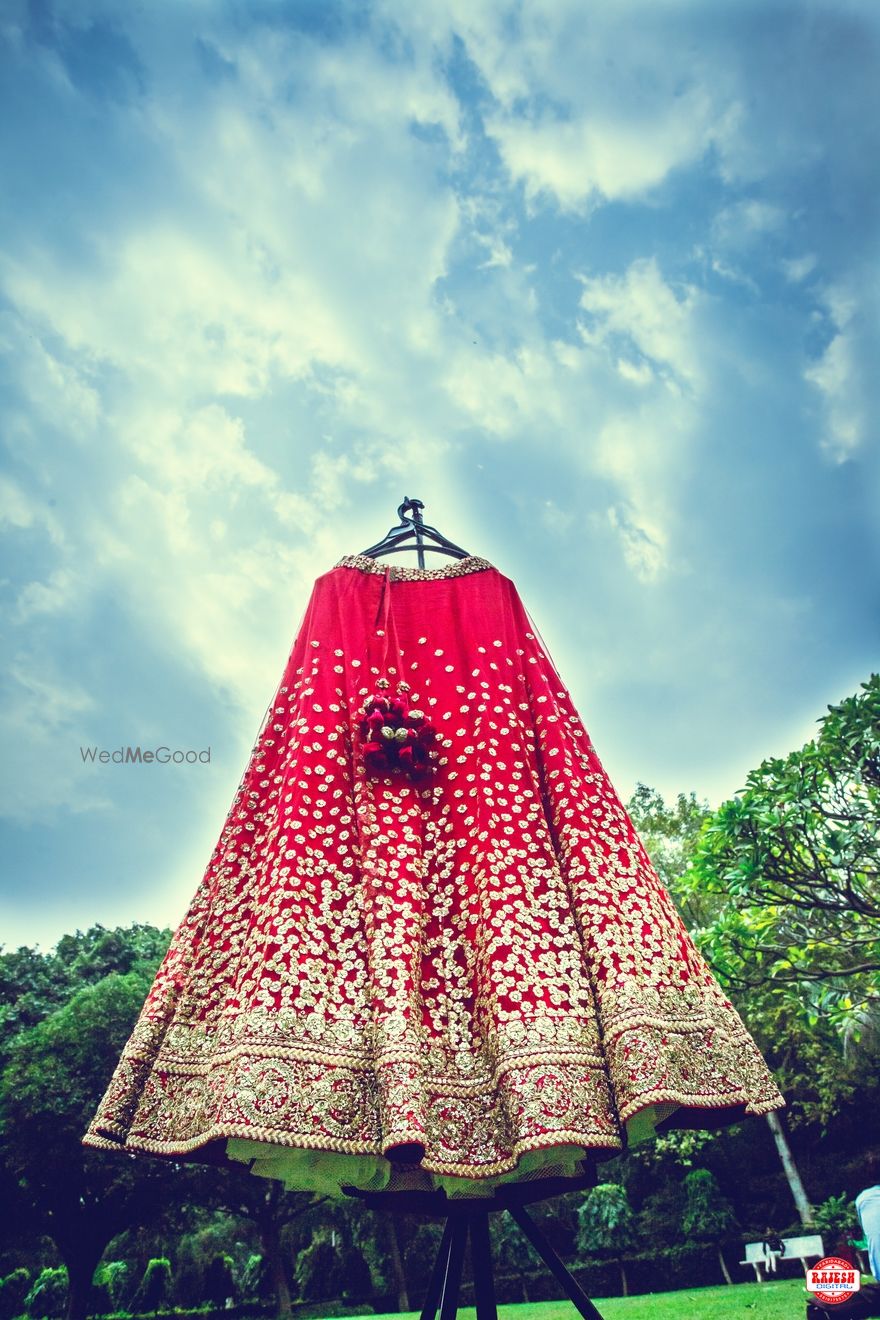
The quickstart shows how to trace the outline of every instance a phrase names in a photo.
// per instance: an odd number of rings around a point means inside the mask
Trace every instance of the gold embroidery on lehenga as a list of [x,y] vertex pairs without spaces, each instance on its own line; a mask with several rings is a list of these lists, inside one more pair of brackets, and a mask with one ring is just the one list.
[[357,569],[369,573],[384,574],[390,568],[391,581],[426,581],[444,578],[455,578],[494,568],[490,562],[477,556],[468,556],[434,568],[416,568],[398,564],[387,565],[378,560],[360,555],[349,555],[340,559],[335,566]]

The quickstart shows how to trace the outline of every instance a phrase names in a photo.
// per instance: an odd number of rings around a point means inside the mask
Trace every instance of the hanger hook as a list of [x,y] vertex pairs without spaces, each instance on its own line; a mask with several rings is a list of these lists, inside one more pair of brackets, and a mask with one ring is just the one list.
[[407,497],[404,501],[398,508],[398,516],[402,524],[406,522],[413,523],[417,523],[422,520],[417,516],[411,519],[406,517],[406,513],[411,510],[415,514],[426,507],[423,502],[417,499],[411,499]]

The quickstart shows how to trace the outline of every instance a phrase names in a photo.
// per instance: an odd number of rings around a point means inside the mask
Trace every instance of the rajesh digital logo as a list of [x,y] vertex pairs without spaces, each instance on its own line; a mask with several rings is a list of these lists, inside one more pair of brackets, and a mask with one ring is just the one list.
[[815,1294],[816,1301],[826,1305],[842,1304],[850,1299],[860,1288],[860,1272],[845,1260],[835,1257],[826,1257],[807,1270],[806,1287],[808,1291]]

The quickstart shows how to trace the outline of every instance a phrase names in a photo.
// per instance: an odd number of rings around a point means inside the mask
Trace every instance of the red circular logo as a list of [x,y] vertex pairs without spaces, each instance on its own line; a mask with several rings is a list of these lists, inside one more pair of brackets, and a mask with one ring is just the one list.
[[823,1258],[814,1266],[807,1270],[806,1283],[807,1290],[815,1294],[816,1300],[826,1305],[840,1304],[850,1299],[860,1288],[860,1271],[844,1259],[832,1256]]

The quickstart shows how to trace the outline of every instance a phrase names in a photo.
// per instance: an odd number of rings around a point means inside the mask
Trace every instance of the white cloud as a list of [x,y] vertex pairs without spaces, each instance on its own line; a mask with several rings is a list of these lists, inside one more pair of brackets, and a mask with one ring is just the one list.
[[715,240],[727,247],[740,248],[753,242],[760,236],[777,233],[783,230],[787,221],[786,213],[780,205],[758,198],[745,198],[720,209],[713,222],[713,232]]
[[639,386],[645,386],[655,381],[656,377],[648,362],[638,362],[622,357],[616,361],[615,366],[618,373],[623,379]]
[[[31,432],[35,421],[56,424],[63,418],[65,435],[85,442],[93,435],[101,415],[101,400],[99,391],[89,375],[88,364],[65,361],[58,353],[53,353],[25,320],[6,308],[0,315],[0,355],[15,358],[18,381],[31,400],[27,415],[7,419],[9,423],[23,434]],[[3,268],[0,264],[0,279]]]
[[532,122],[514,116],[494,115],[487,120],[487,130],[497,141],[504,162],[514,180],[523,181],[528,199],[535,200],[543,194],[551,194],[562,210],[579,212],[598,202],[632,199],[662,183],[673,169],[693,162],[704,153],[711,137],[711,106],[702,92],[694,92],[664,108],[663,112],[634,117],[601,107],[575,111],[572,119],[544,116]]
[[17,528],[27,528],[34,524],[36,514],[34,504],[20,486],[7,477],[0,475],[0,523]]
[[45,504],[23,488],[20,483],[0,474],[0,526],[19,530],[37,528],[43,532],[52,545],[59,548],[63,543],[65,535],[58,519]]
[[514,446],[542,437],[571,468],[589,478],[601,477],[618,496],[602,525],[612,529],[628,570],[641,582],[656,581],[678,564],[673,547],[678,515],[680,477],[689,467],[701,398],[710,372],[704,362],[707,333],[703,295],[692,285],[673,286],[664,279],[656,259],[635,260],[621,275],[581,277],[580,343],[543,339],[532,319],[523,318],[522,333],[529,333],[529,344],[508,355],[455,353],[444,383],[456,405],[474,425]]
[[536,0],[527,6],[430,0],[404,11],[398,0],[384,0],[376,11],[400,26],[425,61],[432,55],[448,60],[454,33],[486,87],[492,104],[484,110],[484,126],[496,143],[509,178],[522,184],[531,203],[544,197],[566,212],[583,213],[604,202],[647,197],[676,170],[694,164],[734,133],[729,117],[738,87],[737,79],[679,39],[678,7],[620,3],[586,9],[575,0]]
[[[216,488],[238,489],[254,487],[272,494],[279,485],[278,475],[247,448],[244,424],[215,402],[182,414],[167,408],[136,416],[122,433],[132,457],[148,468],[165,484],[171,488],[199,493]],[[302,500],[299,510],[300,517],[305,517],[307,506]]]
[[81,581],[71,570],[62,567],[50,573],[46,581],[33,581],[26,584],[18,594],[14,616],[15,624],[21,624],[38,616],[55,615],[72,611],[82,598],[83,586]]
[[538,515],[544,528],[555,535],[561,536],[568,532],[576,520],[574,515],[571,511],[562,509],[556,501],[549,499],[542,501],[538,509]]
[[642,582],[653,581],[674,567],[681,568],[672,551],[679,514],[679,483],[691,464],[695,419],[691,405],[682,400],[664,401],[661,396],[641,399],[632,410],[611,415],[602,426],[596,439],[595,468],[623,497],[607,509],[608,524],[615,530],[628,566]]
[[[244,740],[253,734],[253,712],[277,679],[311,581],[342,553],[370,543],[401,497],[402,479],[419,478],[437,501],[448,483],[434,475],[447,449],[447,396],[428,382],[425,364],[442,358],[445,318],[433,295],[461,220],[455,194],[436,166],[462,148],[458,105],[440,73],[401,61],[390,78],[387,53],[356,37],[341,48],[261,25],[222,33],[223,19],[171,18],[183,39],[170,52],[164,22],[133,11],[126,26],[144,66],[144,95],[113,107],[115,129],[133,149],[161,161],[162,187],[149,188],[138,177],[129,207],[91,207],[83,224],[94,259],[77,260],[38,232],[6,250],[0,281],[16,313],[4,337],[22,403],[23,464],[31,479],[4,485],[6,520],[18,528],[51,527],[67,558],[20,587],[14,622],[20,630],[60,609],[74,587],[95,602],[111,600],[169,661],[193,668],[212,689],[233,697]],[[35,493],[52,472],[55,436],[72,434],[85,442],[79,468],[51,518]],[[209,85],[189,63],[194,27],[228,59],[235,76]],[[441,145],[430,149],[413,134],[413,125],[438,131]],[[19,53],[37,81],[47,73],[26,44]],[[76,115],[81,93],[68,83],[64,94]],[[259,403],[258,420],[247,423],[240,409]],[[361,492],[378,485],[382,493],[357,503]]]
[[711,258],[710,266],[712,271],[722,279],[741,286],[747,289],[755,296],[760,296],[760,290],[757,282],[742,269],[738,268],[719,258]]
[[[120,115],[131,142],[162,156],[167,189],[150,191],[114,230],[99,213],[89,218],[98,264],[69,262],[37,245],[8,259],[0,272],[8,295],[27,318],[49,326],[73,349],[130,374],[172,398],[210,394],[262,396],[280,380],[314,379],[315,371],[328,369],[354,378],[383,368],[392,346],[418,354],[435,349],[441,324],[432,295],[460,221],[454,192],[436,176],[437,157],[412,135],[413,124],[439,128],[448,153],[459,149],[458,104],[439,73],[400,62],[390,78],[387,58],[366,41],[353,40],[340,49],[276,29],[211,34],[211,16],[204,16],[201,37],[219,48],[236,75],[210,86],[186,63],[192,32],[171,60],[159,25],[146,15],[132,19],[150,93]],[[201,95],[181,95],[180,77],[201,87]]]
[[[667,380],[690,386],[698,384],[702,376],[698,340],[695,330],[695,316],[701,296],[695,286],[683,285],[677,290],[663,279],[655,258],[634,261],[623,276],[580,277],[583,287],[579,305],[589,316],[582,324],[581,333],[586,343],[611,347],[621,341],[635,357],[627,359],[630,378],[644,384],[644,370],[647,366]],[[628,375],[626,366],[621,374]]]
[[851,293],[843,287],[833,287],[826,292],[827,307],[834,333],[822,355],[804,371],[804,378],[820,392],[823,408],[825,428],[822,444],[824,450],[833,461],[843,462],[862,446],[867,422],[864,400],[864,384],[858,358],[858,303]]
[[449,396],[468,421],[497,438],[506,439],[536,425],[559,424],[566,409],[566,395],[557,389],[558,364],[552,356],[537,345],[520,348],[509,357],[496,353],[476,357],[466,352],[456,352],[445,375],[444,384]]
[[806,254],[800,257],[788,259],[782,262],[782,269],[787,279],[793,283],[799,283],[808,277],[815,269],[817,265],[817,259],[815,254]]
[[652,522],[624,504],[608,507],[607,514],[609,524],[617,533],[621,543],[624,560],[641,582],[648,583],[656,581],[667,566],[665,533],[656,521]]
[[0,740],[7,751],[0,770],[0,791],[3,817],[29,822],[43,819],[57,808],[83,812],[106,809],[110,805],[105,795],[95,790],[81,772],[77,747],[86,741],[87,722],[95,709],[95,699],[69,674],[59,674],[49,660],[32,652],[19,652],[7,669],[8,698],[0,707]]

